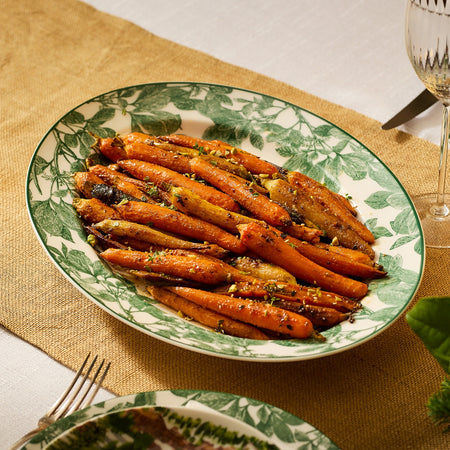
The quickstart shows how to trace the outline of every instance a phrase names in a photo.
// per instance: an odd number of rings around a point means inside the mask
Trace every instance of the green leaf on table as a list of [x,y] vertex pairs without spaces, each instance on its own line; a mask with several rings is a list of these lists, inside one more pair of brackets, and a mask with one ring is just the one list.
[[409,325],[412,329],[421,339],[426,347],[439,363],[446,372],[450,374],[450,297],[426,297],[420,299],[417,303],[406,315],[406,319]]

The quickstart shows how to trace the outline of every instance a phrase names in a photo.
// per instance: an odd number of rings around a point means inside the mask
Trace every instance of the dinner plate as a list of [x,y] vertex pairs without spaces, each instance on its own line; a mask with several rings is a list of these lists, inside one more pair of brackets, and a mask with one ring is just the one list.
[[[78,448],[116,448],[114,444],[134,443],[133,449],[148,448],[149,439],[144,430],[151,430],[152,437],[165,436],[166,442],[170,439],[180,444],[179,437],[183,436],[187,441],[199,444],[205,442],[214,446],[206,448],[230,448],[270,450],[296,450],[300,448],[322,450],[333,450],[338,448],[328,437],[308,423],[290,413],[268,404],[252,399],[231,394],[207,391],[187,390],[167,390],[140,393],[108,400],[72,414],[50,426],[35,437],[24,447],[26,450]],[[165,447],[160,448],[188,448],[183,446]]]
[[[65,114],[44,136],[32,157],[27,177],[27,205],[32,224],[40,241],[53,262],[78,289],[99,306],[115,317],[151,336],[190,350],[231,359],[266,361],[289,361],[316,358],[350,349],[372,338],[392,324],[403,312],[413,297],[421,280],[424,262],[424,240],[418,216],[408,195],[397,179],[376,155],[339,127],[296,105],[259,93],[227,86],[187,82],[145,84],[114,90],[89,100]],[[298,170],[324,183],[333,190],[352,198],[363,221],[376,237],[374,248],[378,260],[388,272],[388,277],[371,281],[369,293],[363,301],[364,308],[354,316],[354,322],[345,322],[324,332],[325,341],[295,339],[259,341],[227,336],[186,320],[151,299],[138,295],[134,286],[109,270],[87,242],[80,220],[72,207],[72,199],[76,194],[71,173],[84,169],[84,159],[91,154],[92,134],[104,137],[137,130],[154,135],[177,133],[225,141],[290,170]]]

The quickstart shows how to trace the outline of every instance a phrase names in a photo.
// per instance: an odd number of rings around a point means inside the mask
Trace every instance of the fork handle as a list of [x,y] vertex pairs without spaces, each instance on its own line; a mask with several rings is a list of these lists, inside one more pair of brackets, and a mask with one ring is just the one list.
[[43,429],[38,427],[30,431],[13,444],[10,448],[10,450],[17,450],[23,447],[24,443],[25,445],[26,443]]

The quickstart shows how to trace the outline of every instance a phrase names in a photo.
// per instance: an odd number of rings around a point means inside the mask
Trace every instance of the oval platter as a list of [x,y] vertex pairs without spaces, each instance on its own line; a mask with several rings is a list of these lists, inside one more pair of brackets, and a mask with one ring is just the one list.
[[[27,205],[31,221],[39,240],[55,265],[83,294],[113,316],[153,337],[190,350],[230,359],[266,361],[290,361],[316,358],[347,350],[372,338],[392,324],[408,306],[420,283],[424,264],[424,240],[419,220],[408,194],[393,174],[376,155],[339,127],[298,106],[260,93],[227,86],[187,82],[171,82],[131,86],[105,93],[87,101],[67,113],[47,132],[37,147],[30,163],[26,185]],[[388,271],[388,277],[370,282],[370,292],[363,300],[364,308],[355,315],[353,323],[345,322],[324,332],[325,342],[313,340],[280,340],[258,341],[226,336],[185,320],[148,298],[138,295],[134,286],[110,271],[87,242],[80,220],[72,206],[72,198],[76,196],[72,176],[75,171],[84,170],[85,158],[92,154],[93,134],[104,137],[137,130],[154,135],[178,133],[209,139],[218,139],[253,153],[262,158],[290,170],[298,170],[325,184],[333,190],[351,198],[358,209],[361,219],[377,238],[374,248],[378,262]]]
[[[134,444],[132,449],[149,448],[149,442],[145,435],[147,430],[156,430],[161,435],[174,428],[190,442],[201,444],[205,441],[205,448],[230,448],[266,450],[296,450],[300,448],[307,448],[313,450],[338,450],[337,446],[325,435],[307,422],[277,407],[249,398],[227,393],[195,390],[164,390],[138,393],[111,399],[76,412],[54,423],[38,434],[25,446],[24,450],[80,448],[80,441],[88,448],[113,448],[119,444],[123,446]],[[149,409],[158,413],[166,423],[163,427],[158,421],[157,426],[144,427],[152,415],[148,413]],[[142,426],[134,426],[136,412]]]

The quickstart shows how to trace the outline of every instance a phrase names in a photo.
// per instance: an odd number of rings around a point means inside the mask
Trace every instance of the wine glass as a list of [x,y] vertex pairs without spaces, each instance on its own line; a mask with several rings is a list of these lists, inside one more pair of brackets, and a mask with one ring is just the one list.
[[449,57],[450,35],[450,0],[408,0],[406,10],[406,25],[405,29],[406,45],[409,58],[418,76],[428,90],[438,98],[443,106],[443,116],[437,193],[420,195],[412,199],[421,220],[426,246],[430,247],[445,248],[450,247],[450,211],[445,194],[446,171],[449,142],[450,100],[450,74]]

